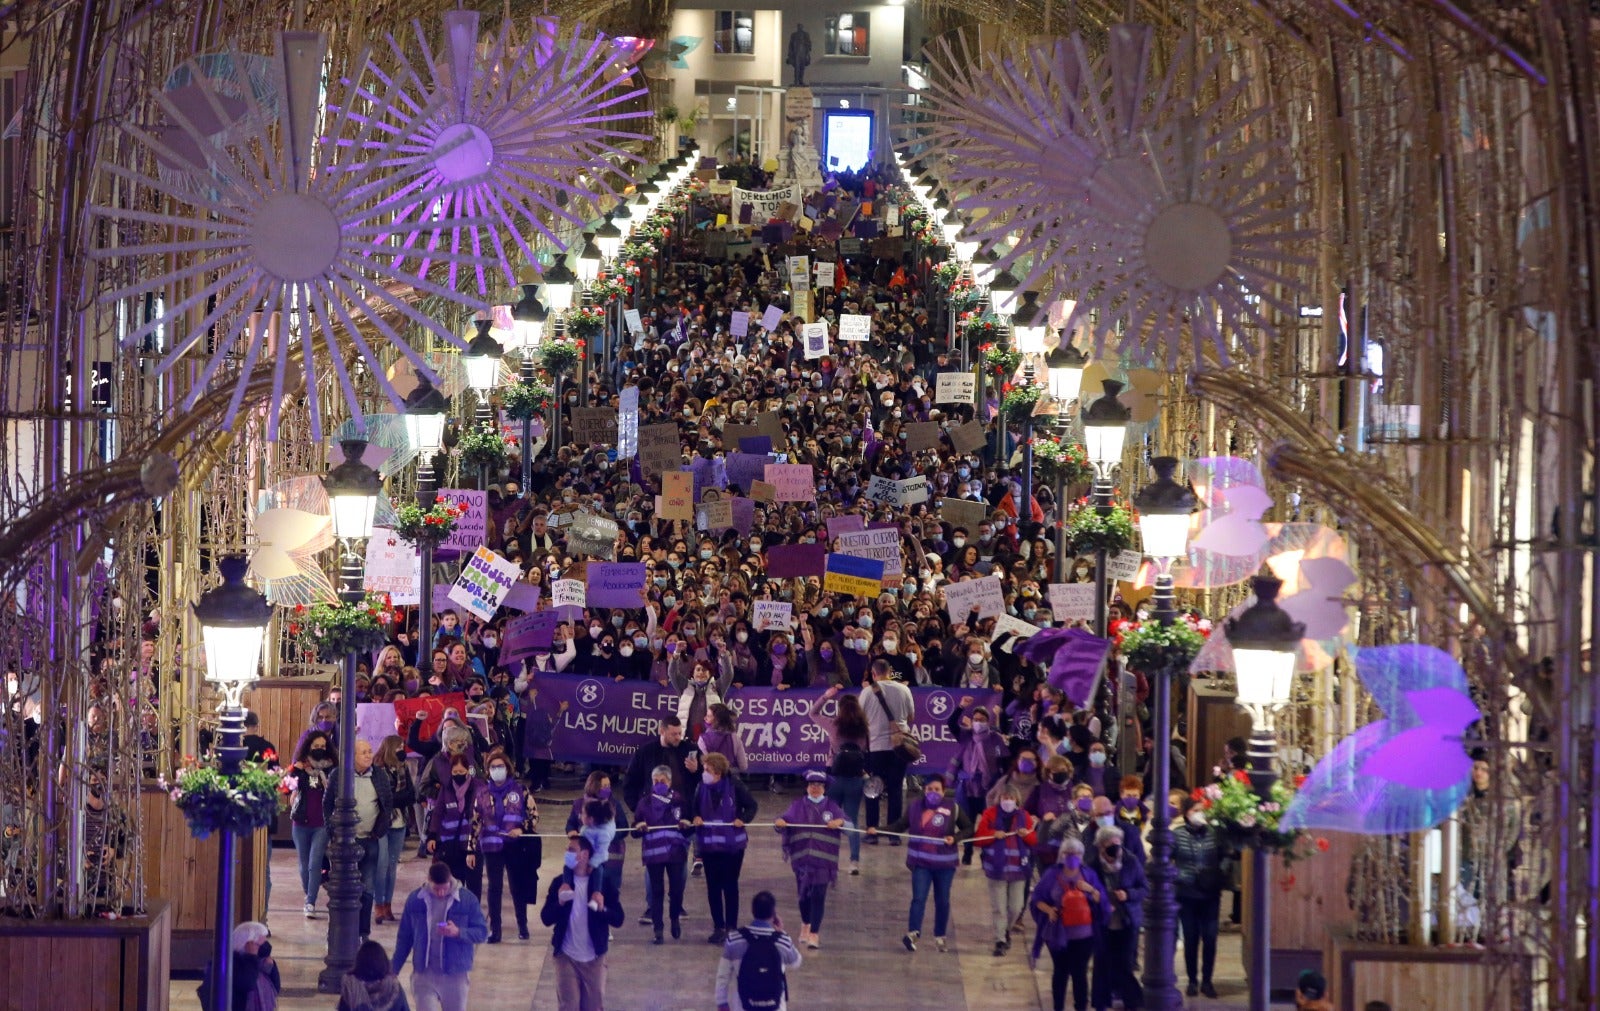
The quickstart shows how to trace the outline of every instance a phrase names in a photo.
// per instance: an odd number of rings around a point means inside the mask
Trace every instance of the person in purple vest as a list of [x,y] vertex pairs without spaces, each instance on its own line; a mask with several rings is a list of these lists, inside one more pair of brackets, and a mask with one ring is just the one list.
[[1036,821],[1021,805],[1020,793],[1015,786],[1003,786],[997,804],[982,811],[972,843],[982,849],[981,864],[987,879],[995,930],[994,957],[1002,957],[1009,951],[1011,926],[1019,920],[1025,909],[1025,899],[1032,868],[1032,850],[1036,842]]
[[[923,794],[912,802],[899,820],[886,827],[885,832],[909,833],[906,864],[912,872],[912,898],[908,914],[908,930],[902,938],[903,947],[914,952],[920,935],[928,893],[932,890],[935,903],[935,942],[940,951],[946,950],[946,935],[949,923],[951,888],[957,867],[957,842],[971,832],[972,822],[947,793],[945,778],[940,773],[925,777]],[[869,826],[868,836],[876,835],[877,829]]]
[[[663,944],[663,899],[670,898],[671,933],[675,940],[681,938],[681,921],[685,914],[683,904],[688,848],[687,831],[690,824],[684,817],[684,798],[673,787],[673,770],[661,764],[652,771],[651,791],[640,800],[634,811],[634,832],[642,838],[642,859],[648,879],[648,916],[654,929],[654,944]],[[664,883],[670,890],[670,897],[663,892]]]
[[748,839],[744,824],[754,818],[759,807],[742,782],[731,775],[728,760],[719,753],[711,753],[702,760],[702,782],[697,786],[692,807],[707,888],[708,901],[714,928],[706,943],[721,944],[726,943],[728,931],[737,926],[739,911],[739,880]]
[[480,842],[479,814],[481,806],[479,795],[487,786],[472,774],[468,758],[463,754],[452,755],[449,778],[442,783],[431,808],[428,825],[426,852],[446,864],[455,880],[462,882],[473,895],[481,894],[482,870],[479,862]]
[[[1062,836],[1051,836],[1057,829],[1056,822],[1065,819],[1075,823],[1080,815],[1083,826],[1090,824],[1091,800],[1086,799],[1081,813],[1074,809],[1071,765],[1064,757],[1056,755],[1046,759],[1041,782],[1024,800],[1024,808],[1040,822],[1037,844],[1035,848],[1035,862],[1041,869],[1054,863]],[[1064,820],[1061,828],[1066,829],[1072,827]]]
[[[490,781],[478,796],[479,842],[488,874],[488,916],[490,928],[488,943],[497,945],[501,939],[501,905],[503,886],[508,873],[512,881],[513,905],[520,938],[528,939],[527,906],[534,901],[525,885],[529,853],[522,840],[525,831],[538,817],[534,801],[523,784],[513,777],[511,760],[502,749],[490,752],[486,764]],[[534,856],[531,873],[536,883],[538,858]],[[536,848],[540,840],[529,839]]]
[[1052,994],[1054,1011],[1065,1011],[1065,999],[1068,981],[1072,983],[1075,1011],[1087,1011],[1090,997],[1088,966],[1111,913],[1111,905],[1105,887],[1095,872],[1084,863],[1084,845],[1080,838],[1072,836],[1061,843],[1058,862],[1044,871],[1031,896],[1030,905],[1036,924],[1033,958],[1037,958],[1041,947],[1048,948],[1052,959]]
[[1113,994],[1120,995],[1125,1009],[1139,1009],[1142,1005],[1143,992],[1134,969],[1137,959],[1139,937],[1148,887],[1144,864],[1125,843],[1125,834],[1120,828],[1102,828],[1095,835],[1091,851],[1091,865],[1107,887],[1110,910],[1094,957],[1093,1004],[1100,1011],[1110,1008]]
[[[973,697],[964,695],[948,720],[947,727],[957,741],[957,748],[951,760],[947,775],[954,788],[955,799],[969,817],[975,820],[985,809],[987,793],[1000,776],[1003,762],[1009,751],[1000,736],[992,730],[993,713],[989,709],[973,706]],[[970,865],[974,848],[970,842],[964,847],[962,864]]]
[[847,821],[842,808],[827,796],[828,775],[818,769],[805,773],[805,796],[797,799],[773,824],[783,835],[783,852],[796,877],[802,929],[799,941],[814,951],[820,947],[819,933],[824,914],[827,891],[836,880],[842,829]]

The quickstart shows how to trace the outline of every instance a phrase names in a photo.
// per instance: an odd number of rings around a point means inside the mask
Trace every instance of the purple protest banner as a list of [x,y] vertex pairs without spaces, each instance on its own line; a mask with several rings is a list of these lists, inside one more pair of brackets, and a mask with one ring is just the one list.
[[[678,695],[665,686],[629,680],[618,682],[602,673],[592,676],[538,674],[537,707],[554,718],[553,757],[559,761],[593,762],[613,765],[625,763],[634,750],[657,732],[660,715],[677,711]],[[752,773],[797,773],[811,768],[826,769],[829,743],[825,732],[811,720],[811,709],[821,701],[822,689],[741,688],[730,693],[729,704],[739,715],[739,728]],[[915,708],[911,722],[922,742],[923,758],[911,768],[921,774],[946,771],[957,750],[958,742],[947,726],[961,695],[972,695],[975,705],[997,707],[1001,695],[993,690],[954,691],[940,688],[911,688]],[[821,703],[823,716],[836,716],[837,699]]]
[[729,454],[725,458],[725,471],[728,484],[736,486],[748,493],[754,481],[763,479],[766,466],[772,462],[770,455],[738,452]]
[[751,437],[740,437],[739,442],[739,453],[764,455],[771,453],[773,449],[771,436],[759,435]]
[[773,578],[789,578],[819,576],[823,575],[827,556],[827,546],[819,544],[801,544],[797,545],[775,545],[767,550],[767,576]]
[[754,516],[754,500],[743,497],[733,497],[731,501],[732,507],[732,525],[741,537],[748,537],[752,529]]
[[541,590],[539,586],[533,584],[518,582],[511,587],[501,605],[502,607],[526,612],[532,612],[537,610],[541,596]]
[[828,518],[826,522],[830,541],[845,533],[857,532],[866,529],[863,517],[858,514],[848,514]]
[[644,604],[644,589],[646,584],[645,565],[641,563],[610,563],[590,562],[586,569],[587,591],[587,605],[591,607],[642,608]]
[[549,650],[552,644],[554,631],[558,623],[558,616],[554,610],[532,612],[506,622],[500,658],[502,663],[510,664],[520,661],[541,651]]

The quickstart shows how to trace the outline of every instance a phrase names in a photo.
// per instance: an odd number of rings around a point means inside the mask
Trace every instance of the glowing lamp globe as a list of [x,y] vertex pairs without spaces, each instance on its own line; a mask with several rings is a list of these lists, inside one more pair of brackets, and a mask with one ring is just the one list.
[[1262,711],[1287,704],[1291,700],[1297,649],[1305,631],[1305,624],[1296,621],[1275,602],[1283,583],[1274,577],[1260,576],[1253,581],[1257,601],[1237,616],[1226,620],[1223,629],[1233,652],[1239,704]]
[[359,540],[371,537],[382,482],[379,473],[361,460],[367,445],[366,440],[347,440],[339,444],[346,459],[323,476],[324,488],[329,498],[332,529],[335,536],[342,540]]
[[191,608],[200,627],[206,658],[206,677],[222,691],[230,707],[237,708],[244,689],[259,678],[265,633],[274,612],[265,597],[244,582],[248,561],[243,555],[227,555],[217,560],[224,582],[202,595]]
[[1124,385],[1119,381],[1107,379],[1103,381],[1103,396],[1085,409],[1083,415],[1086,454],[1092,463],[1103,471],[1118,464],[1122,459],[1127,427],[1131,417],[1131,410],[1123,406],[1117,398]]
[[1152,459],[1151,464],[1157,475],[1156,480],[1142,489],[1133,499],[1138,514],[1144,553],[1156,559],[1172,559],[1187,556],[1191,515],[1198,506],[1198,499],[1188,487],[1177,482],[1174,477],[1179,461],[1175,457],[1163,456]]

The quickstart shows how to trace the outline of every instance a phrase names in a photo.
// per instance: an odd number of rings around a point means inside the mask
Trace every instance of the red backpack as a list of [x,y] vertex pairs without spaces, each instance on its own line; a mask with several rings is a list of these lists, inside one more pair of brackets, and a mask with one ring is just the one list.
[[1065,927],[1076,927],[1092,925],[1092,910],[1085,893],[1074,884],[1063,881],[1063,892],[1059,917],[1060,924]]

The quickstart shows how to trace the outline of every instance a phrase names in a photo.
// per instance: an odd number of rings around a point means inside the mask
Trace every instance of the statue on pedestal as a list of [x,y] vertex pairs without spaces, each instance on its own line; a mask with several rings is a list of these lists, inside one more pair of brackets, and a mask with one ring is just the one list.
[[785,62],[794,69],[795,78],[793,83],[796,87],[805,85],[805,70],[811,61],[811,42],[809,34],[805,30],[803,24],[797,22],[795,30],[789,37]]

